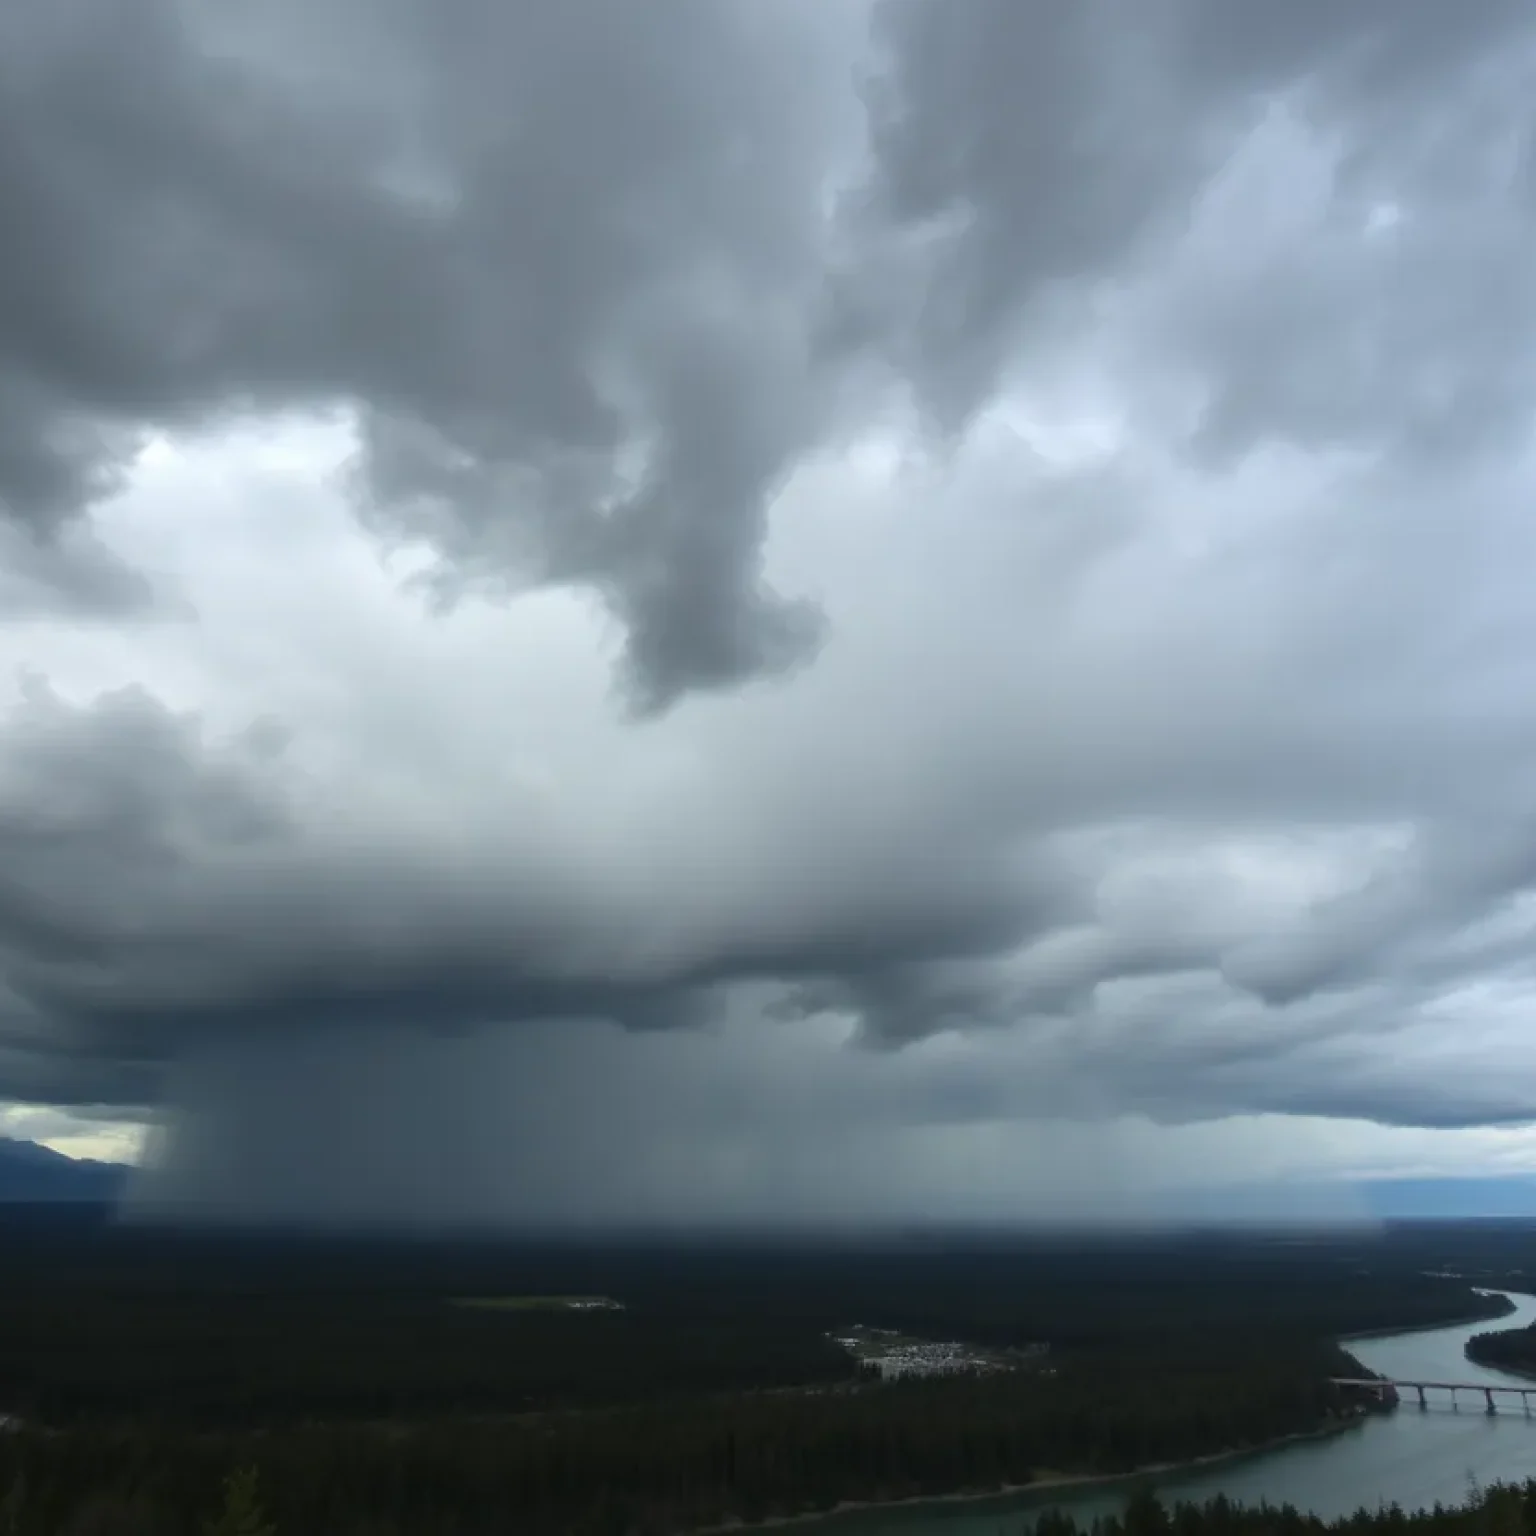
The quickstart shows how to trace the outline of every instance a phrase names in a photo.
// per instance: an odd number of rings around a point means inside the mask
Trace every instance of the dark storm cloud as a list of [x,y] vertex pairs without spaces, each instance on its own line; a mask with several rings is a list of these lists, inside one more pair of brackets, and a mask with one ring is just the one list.
[[[986,0],[956,6],[889,0],[876,11],[882,61],[871,96],[875,170],[857,217],[871,244],[848,290],[844,326],[892,353],[946,427],[963,425],[1031,346],[1082,344],[1104,291],[1196,231],[1196,253],[1186,284],[1159,298],[1137,366],[1167,386],[1190,372],[1201,408],[1198,445],[1229,456],[1269,438],[1455,455],[1520,420],[1531,391],[1530,339],[1536,336],[1536,289],[1524,260],[1532,219],[1529,12],[1512,0],[1488,0],[1454,11],[1428,0],[1229,7],[1215,0],[1061,6]],[[1308,167],[1280,166],[1273,189],[1298,212],[1276,226],[1268,206],[1221,206],[1233,161],[1253,150],[1252,131],[1288,114],[1314,132],[1312,173],[1327,180],[1326,208],[1309,206]],[[1362,223],[1390,207],[1395,225],[1374,244],[1355,238]],[[1214,200],[1222,213],[1207,242],[1199,241],[1202,213]]]
[[[226,742],[138,691],[77,708],[40,691],[0,729],[0,1086],[37,1098],[138,1100],[160,1062],[205,1044],[352,1025],[446,1028],[594,1015],[650,1032],[714,1022],[756,984],[779,1016],[847,1015],[883,1044],[1020,1025],[1031,1095],[956,1081],[954,1103],[1192,1113],[1310,1107],[1419,1124],[1508,1115],[1513,1099],[1457,1082],[1437,1102],[1363,1058],[1316,1090],[1330,1040],[1369,1036],[1484,973],[1512,974],[1524,934],[1478,940],[1533,884],[1528,680],[1507,661],[1527,597],[1512,545],[1536,349],[1526,8],[1416,0],[1241,6],[1210,0],[884,0],[872,10],[728,0],[498,4],[483,0],[251,7],[31,0],[0,20],[0,606],[124,612],[149,592],[88,534],[143,436],[337,405],[355,414],[360,448],[348,485],[362,523],[383,542],[426,543],[445,598],[571,584],[596,593],[624,628],[626,681],[651,730],[698,730],[699,782],[609,816],[580,802],[470,804],[453,826],[312,777],[266,733]],[[765,584],[767,511],[791,474],[908,391],[955,441],[1018,380],[1051,383],[1077,358],[1099,366],[1147,449],[1115,478],[1061,471],[1051,508],[1072,556],[1059,583],[1027,570],[949,592],[940,538],[901,615],[916,638],[878,677],[898,705],[846,685],[781,712],[741,751],[681,697],[792,669],[827,636],[819,612]],[[1136,531],[1197,501],[1276,534],[1186,582],[1176,559],[1134,578]],[[1316,832],[1335,839],[1323,879],[1261,849],[1262,879],[1199,866],[1182,843]],[[1073,579],[1115,555],[1132,564],[1105,635],[1074,629]],[[1166,830],[1167,888],[1115,896],[1116,873]],[[1046,493],[993,488],[984,515],[1024,527]],[[1348,467],[1288,491],[1280,449]],[[1193,518],[1168,547],[1220,546],[1225,528]],[[1392,852],[1343,846],[1359,828],[1399,838]],[[935,495],[924,517],[964,519],[964,497]]]
[[1410,849],[1356,889],[1313,906],[1291,931],[1270,935],[1230,955],[1226,968],[1227,977],[1268,1002],[1287,1003],[1321,990],[1360,983],[1381,972],[1432,961],[1435,944],[1457,934],[1536,883],[1536,819],[1516,816],[1493,823],[1466,822],[1427,829]]
[[877,60],[870,92],[873,175],[852,216],[869,245],[843,296],[842,325],[850,335],[886,348],[948,429],[958,428],[993,390],[1027,323],[1042,328],[1080,317],[1070,312],[1085,286],[1123,264],[1153,227],[1179,215],[1178,204],[1196,185],[1201,103],[1180,102],[1164,54],[1166,8],[1098,2],[1070,6],[989,0],[948,7],[925,0],[888,0],[876,10]]
[[[760,563],[766,503],[793,464],[831,431],[848,344],[892,359],[952,426],[983,401],[1029,334],[1069,333],[1092,286],[1182,230],[1195,197],[1232,151],[1254,98],[1312,82],[1331,106],[1346,153],[1378,166],[1385,190],[1411,193],[1415,163],[1376,149],[1382,113],[1416,89],[1432,111],[1473,79],[1523,17],[1512,2],[1445,8],[1360,1],[1239,12],[1197,0],[1073,5],[884,0],[868,52],[856,49],[862,10],[672,0],[640,8],[593,0],[546,9],[468,1],[310,7],[37,2],[8,10],[0,51],[0,506],[39,541],[28,582],[70,604],[121,608],[148,593],[70,539],[73,520],[111,489],[142,432],[255,411],[340,402],[361,412],[364,448],[357,479],[365,519],[387,537],[425,538],[439,554],[443,590],[575,582],[598,592],[626,626],[626,673],[642,708],[788,666],[812,652],[822,628],[812,608],[768,591]],[[1249,437],[1308,414],[1348,432],[1352,405],[1401,396],[1395,414],[1422,431],[1454,365],[1458,420],[1526,376],[1511,346],[1490,375],[1495,305],[1530,304],[1513,233],[1503,283],[1448,300],[1421,240],[1407,301],[1383,312],[1367,271],[1326,274],[1302,313],[1289,306],[1314,274],[1283,269],[1259,313],[1219,286],[1179,343],[1213,379],[1212,433]],[[869,75],[872,175],[852,186],[856,69]],[[841,184],[852,220],[835,243],[824,212]],[[1369,377],[1334,365],[1372,347]]]
[[144,575],[131,569],[80,526],[63,529],[37,529],[18,522],[0,522],[0,614],[9,619],[29,619],[64,614],[87,620],[110,622],[143,613],[157,606],[155,588]]
[[[1075,848],[1036,841],[1005,859],[981,837],[946,842],[937,823],[913,825],[893,864],[886,823],[852,827],[781,869],[739,848],[700,858],[726,826],[758,820],[750,793],[681,852],[603,849],[595,867],[581,842],[514,825],[485,831],[475,852],[362,817],[289,763],[270,729],[222,742],[138,692],[75,709],[38,687],[0,733],[0,1094],[59,1103],[154,1102],[166,1062],[244,1040],[258,1051],[348,1029],[445,1031],[564,1018],[610,1019],[629,1029],[693,1029],[729,1015],[743,989],[766,986],[770,1013],[809,1019],[831,1011],[862,1022],[865,1040],[899,1047],[946,1030],[1023,1030],[1025,1055],[951,1082],[935,1077],[904,1113],[962,1118],[1140,1108],[1157,1117],[1368,1106],[1375,1118],[1408,1125],[1509,1117],[1513,1091],[1383,1070],[1398,1023],[1441,989],[1511,962],[1485,945],[1459,958],[1455,944],[1532,881],[1531,844],[1474,827],[1446,828],[1388,860],[1372,883],[1296,916],[1289,936],[1194,875],[1117,900],[1105,891],[1128,852],[1110,839]],[[1393,997],[1356,1005],[1350,986],[1401,971]],[[762,848],[799,843],[791,821],[761,827]],[[1326,1055],[1342,1041],[1366,1042],[1344,1071]],[[1415,983],[1412,964],[1430,969],[1442,954],[1443,972]]]
[[[153,1062],[220,1035],[289,1033],[322,1027],[411,1025],[449,1030],[559,1016],[608,1018],[633,1029],[693,1027],[718,1013],[720,989],[741,982],[881,973],[1009,944],[1081,903],[1070,873],[1044,851],[1022,871],[978,848],[945,847],[933,829],[916,828],[907,847],[882,847],[879,830],[853,826],[819,841],[817,859],[772,869],[766,846],[784,839],[763,827],[764,858],[711,855],[714,824],[696,826],[694,847],[657,848],[627,867],[623,849],[598,849],[595,865],[577,837],[519,824],[488,831],[473,851],[355,817],[340,800],[319,794],[283,760],[281,741],[260,728],[228,744],[207,741],[196,718],[176,716],[139,691],[115,695],[78,710],[39,687],[0,731],[0,1039],[16,1051],[53,1050],[56,1073],[124,1050]],[[901,1028],[901,989],[888,986],[867,999],[871,1025],[884,1033]],[[34,1086],[23,1072],[0,1092]],[[749,794],[734,814],[751,816]]]
[[147,1114],[163,1103],[165,1095],[165,1063],[137,1061],[118,1062],[96,1056],[62,1056],[41,1053],[34,1049],[0,1046],[0,1092],[8,1099],[72,1109],[78,1116]]
[[1453,13],[1433,0],[1301,0],[1285,7],[1231,8],[1216,0],[1181,0],[1180,59],[1194,82],[1216,92],[1272,90],[1303,79],[1350,110],[1381,101],[1400,103],[1414,89],[1437,92],[1448,73],[1487,55],[1510,37],[1522,35],[1530,17],[1520,0],[1473,0]]
[[[0,507],[56,550],[80,511],[108,491],[141,432],[249,411],[340,402],[363,412],[366,451],[358,479],[369,521],[388,534],[427,538],[443,555],[445,582],[577,582],[597,589],[627,625],[631,681],[646,706],[788,665],[815,643],[815,614],[768,592],[758,567],[766,498],[816,426],[818,388],[804,346],[824,179],[838,148],[827,61],[805,9],[671,1],[642,9],[588,0],[555,8],[450,0],[450,4],[261,8],[81,0],[9,8],[0,39]],[[65,595],[92,583],[73,563],[58,574]]]

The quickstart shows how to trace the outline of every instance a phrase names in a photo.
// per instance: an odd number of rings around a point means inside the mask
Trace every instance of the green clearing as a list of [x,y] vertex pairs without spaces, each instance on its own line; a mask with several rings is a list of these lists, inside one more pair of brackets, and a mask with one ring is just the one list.
[[451,1299],[451,1305],[489,1310],[528,1311],[622,1311],[622,1305],[608,1297],[575,1295],[507,1295],[501,1296],[461,1297]]

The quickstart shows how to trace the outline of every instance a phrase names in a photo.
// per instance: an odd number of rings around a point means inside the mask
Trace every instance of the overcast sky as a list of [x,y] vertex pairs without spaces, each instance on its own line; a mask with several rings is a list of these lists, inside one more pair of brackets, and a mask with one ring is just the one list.
[[1536,18],[1523,0],[561,0],[15,0],[0,12],[0,1091],[0,1126],[74,1150],[119,1151],[152,1119],[162,1193],[269,1212],[616,1216],[1012,1214],[1146,1209],[1188,1187],[1536,1169],[1536,436]]

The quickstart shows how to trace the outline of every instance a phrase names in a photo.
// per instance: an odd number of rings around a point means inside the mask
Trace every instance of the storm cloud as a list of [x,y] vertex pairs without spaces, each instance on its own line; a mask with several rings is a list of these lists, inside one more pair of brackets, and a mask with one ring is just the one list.
[[286,1116],[291,1164],[360,1145],[353,1184],[411,1165],[410,1089],[524,1129],[468,1158],[527,1168],[563,1135],[593,1144],[533,1197],[477,1206],[531,1214],[642,1200],[614,1168],[663,1193],[723,1157],[708,1105],[747,1094],[760,1209],[801,1209],[817,1179],[760,1150],[837,1124],[847,1208],[876,1207],[892,1139],[969,1126],[1327,1116],[1403,1127],[1510,1126],[1530,1119],[1536,1060],[1522,1038],[1536,928],[1536,626],[1528,596],[1536,339],[1536,22],[1514,1],[1340,0],[1243,11],[1208,0],[877,0],[872,4],[443,0],[299,7],[35,0],[0,17],[0,650],[15,684],[0,710],[0,1096],[171,1117],[186,1167],[265,1166],[258,1206],[300,1186],[250,1149]]

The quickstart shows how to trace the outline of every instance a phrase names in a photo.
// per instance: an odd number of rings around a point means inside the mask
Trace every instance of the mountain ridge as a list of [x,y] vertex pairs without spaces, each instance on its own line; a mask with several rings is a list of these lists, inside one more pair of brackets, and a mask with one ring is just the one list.
[[122,1194],[131,1168],[126,1164],[90,1159],[76,1159],[37,1143],[0,1135],[0,1202],[116,1201]]

